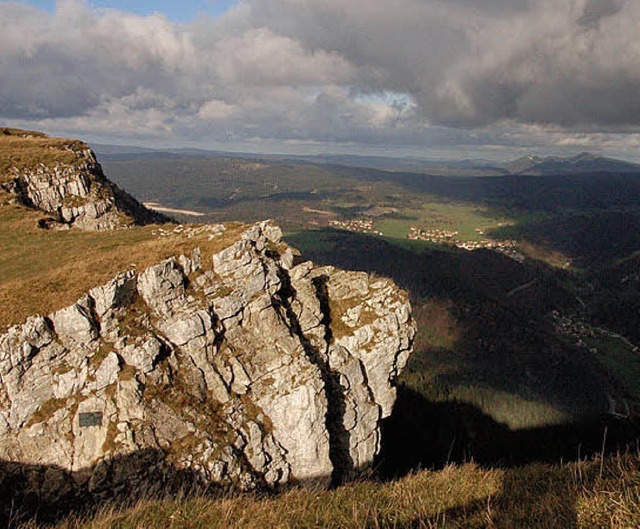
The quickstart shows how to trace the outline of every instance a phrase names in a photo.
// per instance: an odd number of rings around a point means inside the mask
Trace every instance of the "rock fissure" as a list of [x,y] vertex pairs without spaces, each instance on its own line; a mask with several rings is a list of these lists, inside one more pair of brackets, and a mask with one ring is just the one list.
[[[303,332],[298,318],[289,303],[283,303],[292,332],[298,336],[303,346],[306,355],[313,364],[319,369],[326,391],[328,407],[325,419],[325,423],[329,437],[329,457],[333,466],[333,471],[331,477],[332,485],[339,485],[345,480],[353,469],[353,462],[349,453],[349,433],[344,426],[345,405],[343,392],[339,380],[339,373],[334,372],[329,368],[328,354],[331,332],[329,325],[330,321],[330,313],[325,312],[328,308],[328,304],[322,300],[324,283],[326,279],[321,276],[312,281],[319,303],[323,315],[319,325],[324,326],[325,349],[321,350],[312,344]],[[296,299],[297,293],[291,284],[288,274],[283,273],[281,276],[283,300]]]

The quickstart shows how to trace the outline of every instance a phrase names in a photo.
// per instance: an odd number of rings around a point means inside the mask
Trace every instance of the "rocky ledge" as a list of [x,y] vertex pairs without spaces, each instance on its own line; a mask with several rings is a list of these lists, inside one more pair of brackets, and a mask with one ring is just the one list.
[[[59,228],[75,227],[86,230],[102,230],[167,221],[167,217],[146,208],[135,199],[107,179],[93,152],[86,143],[76,140],[50,139],[45,134],[13,129],[0,129],[0,147],[3,143],[12,142],[6,149],[0,148],[0,163],[7,158],[9,167],[0,177],[0,190],[7,192],[19,203],[44,211],[52,216],[48,225]],[[20,149],[33,155],[19,157]]]
[[[164,261],[143,271],[131,270],[88,292],[73,305],[45,317],[35,315],[0,337],[0,484],[3,497],[27,490],[44,503],[143,491],[148,493],[188,481],[249,489],[292,482],[327,484],[371,463],[380,448],[380,421],[391,413],[396,396],[394,385],[410,354],[415,331],[407,295],[388,279],[300,262],[297,252],[282,242],[280,229],[264,222],[250,228],[221,251],[205,259],[201,250]],[[225,226],[210,226],[211,233],[223,237]]]

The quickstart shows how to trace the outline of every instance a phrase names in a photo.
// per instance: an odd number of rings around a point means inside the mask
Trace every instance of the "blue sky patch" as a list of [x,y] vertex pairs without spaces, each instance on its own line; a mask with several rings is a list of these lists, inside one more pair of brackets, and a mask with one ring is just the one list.
[[[142,15],[146,15],[156,12],[162,13],[172,20],[179,22],[187,22],[195,18],[202,13],[215,17],[225,12],[237,2],[233,0],[184,0],[180,1],[170,0],[89,0],[85,3],[91,8],[110,8]],[[28,4],[52,13],[55,11],[56,0],[24,0],[20,3]]]

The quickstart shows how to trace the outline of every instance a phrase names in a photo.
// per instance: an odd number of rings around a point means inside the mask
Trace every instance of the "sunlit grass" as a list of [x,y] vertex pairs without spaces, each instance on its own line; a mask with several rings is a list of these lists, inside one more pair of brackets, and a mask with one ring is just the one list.
[[73,150],[88,149],[87,145],[80,141],[57,138],[48,138],[40,133],[28,132],[15,129],[0,128],[0,183],[9,176],[8,168],[30,169],[41,163],[48,165],[52,165],[56,163],[69,164],[77,162],[77,155]]
[[518,395],[490,388],[460,385],[453,388],[449,391],[448,400],[454,400],[475,406],[498,423],[502,423],[515,430],[532,428],[565,423],[572,418],[567,413],[548,403],[524,398]]
[[518,248],[524,256],[531,260],[544,263],[554,268],[577,271],[572,265],[572,261],[571,258],[559,251],[542,244],[524,240],[520,240],[518,243]]
[[[178,235],[162,238],[157,235],[158,226],[135,227],[110,231],[92,232],[73,229],[65,231],[44,230],[37,227],[37,222],[44,214],[16,205],[2,205],[0,209],[0,313],[0,331],[12,324],[20,323],[33,314],[46,314],[71,304],[88,290],[109,280],[119,273],[134,268],[148,267],[174,255],[187,254],[199,246],[207,256],[239,234],[241,224],[229,225],[229,231],[221,238],[209,242],[206,233],[189,239]],[[174,226],[167,226],[168,231]]]

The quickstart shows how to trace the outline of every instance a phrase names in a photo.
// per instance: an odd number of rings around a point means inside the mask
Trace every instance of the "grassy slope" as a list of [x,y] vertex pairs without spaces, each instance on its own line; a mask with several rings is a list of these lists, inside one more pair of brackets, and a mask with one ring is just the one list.
[[0,312],[0,332],[10,325],[22,322],[31,314],[47,314],[71,304],[89,289],[104,283],[119,273],[135,267],[141,269],[157,263],[171,256],[189,253],[199,245],[203,251],[205,258],[237,236],[242,226],[238,224],[229,225],[229,231],[221,238],[208,242],[206,233],[189,239],[176,234],[169,237],[158,237],[158,226],[135,227],[121,230],[98,232],[86,232],[78,230],[58,231],[43,230],[37,227],[38,219],[43,218],[43,214],[17,205],[0,205]]
[[333,491],[293,490],[276,495],[227,495],[220,498],[201,497],[182,500],[143,501],[128,510],[105,506],[95,517],[71,518],[57,525],[57,529],[155,528],[230,529],[294,528],[353,529],[378,528],[502,528],[506,529],[527,528],[631,528],[640,525],[640,470],[638,455],[593,460],[552,466],[539,464],[510,469],[483,469],[472,463],[461,466],[449,466],[439,472],[421,471],[392,482],[382,483],[367,481],[351,483]]
[[52,165],[56,163],[70,164],[77,160],[77,156],[73,150],[87,149],[88,145],[81,141],[58,138],[49,138],[44,134],[0,127],[0,183],[7,177],[9,168],[30,169],[41,163],[48,165]]

